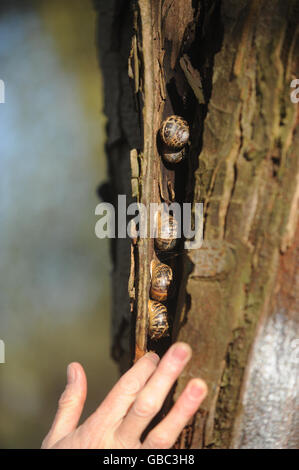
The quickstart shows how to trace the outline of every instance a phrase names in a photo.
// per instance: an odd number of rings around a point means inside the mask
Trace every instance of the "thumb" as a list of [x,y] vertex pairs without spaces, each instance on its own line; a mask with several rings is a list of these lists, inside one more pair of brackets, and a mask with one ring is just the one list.
[[42,444],[42,448],[49,448],[64,437],[75,430],[80,418],[86,398],[87,390],[87,382],[85,373],[83,367],[78,363],[70,363],[67,369],[67,384],[65,389],[59,400],[58,409],[51,428],[48,434]]

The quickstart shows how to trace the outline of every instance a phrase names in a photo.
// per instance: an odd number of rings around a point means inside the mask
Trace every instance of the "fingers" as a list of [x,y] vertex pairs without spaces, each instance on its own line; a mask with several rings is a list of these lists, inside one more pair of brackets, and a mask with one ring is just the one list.
[[133,448],[140,445],[140,437],[143,431],[160,409],[166,397],[177,378],[190,358],[192,353],[190,347],[184,343],[176,343],[170,348],[162,359],[157,369],[147,383],[142,391],[138,395],[136,400],[123,421],[115,432],[115,437],[124,447]]
[[187,386],[169,413],[148,435],[143,443],[141,448],[150,449],[166,449],[173,446],[180,433],[189,420],[195,413],[207,394],[207,385],[200,379],[192,379]]
[[[100,443],[106,431],[113,429],[120,423],[130,407],[135,400],[137,395],[142,389],[149,378],[156,369],[159,361],[159,356],[153,352],[149,352],[135,363],[133,367],[123,375],[113,388],[99,407],[87,420],[83,426],[91,434],[95,433],[96,438]],[[97,446],[97,442],[91,445]]]
[[43,442],[42,448],[48,448],[53,446],[58,441],[70,433],[75,430],[81,415],[86,398],[87,388],[87,383],[85,373],[82,367],[79,363],[72,363],[68,366],[67,373],[67,385],[59,400],[58,409],[54,421],[50,430]]

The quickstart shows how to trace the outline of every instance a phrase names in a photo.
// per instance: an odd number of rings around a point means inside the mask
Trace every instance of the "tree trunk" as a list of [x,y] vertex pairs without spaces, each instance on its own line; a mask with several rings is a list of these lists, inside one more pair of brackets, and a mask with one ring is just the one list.
[[[147,305],[150,281],[150,264],[154,254],[153,239],[141,239],[132,244],[128,239],[113,239],[112,254],[114,265],[112,287],[114,292],[113,321],[113,353],[125,371],[135,348],[138,357],[150,348],[162,354],[175,339],[187,341],[193,348],[193,359],[176,385],[174,400],[192,376],[202,376],[208,383],[210,393],[196,416],[182,434],[177,444],[180,448],[276,447],[289,448],[298,446],[295,409],[298,398],[294,391],[299,362],[298,343],[299,332],[296,299],[299,283],[295,268],[299,265],[298,182],[298,107],[290,100],[290,82],[298,73],[299,38],[298,31],[298,2],[282,0],[165,0],[111,1],[97,0],[98,18],[98,41],[105,88],[105,111],[108,117],[107,151],[110,182],[99,192],[114,203],[118,194],[128,194],[128,203],[134,199],[147,205],[151,202],[202,202],[204,206],[204,243],[200,249],[185,251],[182,244],[162,260],[173,267],[175,275],[175,296],[167,304],[173,335],[157,343],[147,341]],[[191,133],[187,158],[174,169],[164,166],[157,147],[157,135],[162,119],[171,114],[181,115],[190,123]]]

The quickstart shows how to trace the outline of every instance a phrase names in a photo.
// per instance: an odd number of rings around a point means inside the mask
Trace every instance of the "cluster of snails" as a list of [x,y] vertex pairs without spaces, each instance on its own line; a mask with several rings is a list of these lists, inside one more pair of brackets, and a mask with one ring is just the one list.
[[[173,280],[172,268],[156,259],[151,262],[151,277],[150,298],[148,302],[149,334],[152,340],[158,340],[163,337],[168,336],[169,326],[167,309],[163,302],[167,301],[169,297]],[[170,163],[178,163],[185,157],[185,149],[189,139],[189,128],[188,124],[183,118],[174,115],[167,118],[162,124],[159,132],[162,144],[161,152],[164,160]],[[157,250],[162,251],[172,250],[176,245],[178,238],[178,223],[174,216],[164,213],[158,212],[156,220],[155,246]]]

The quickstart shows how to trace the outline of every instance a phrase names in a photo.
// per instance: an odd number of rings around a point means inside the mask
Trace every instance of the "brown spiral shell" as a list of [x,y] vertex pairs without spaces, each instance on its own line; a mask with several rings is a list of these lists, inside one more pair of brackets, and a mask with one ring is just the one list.
[[167,214],[161,214],[160,211],[157,215],[157,228],[155,236],[155,244],[158,249],[162,251],[172,250],[176,245],[178,240],[178,223],[176,219],[172,216]]
[[166,301],[169,295],[169,292],[173,278],[172,269],[168,265],[158,262],[153,262],[152,275],[151,284],[150,295],[153,299],[161,302]]
[[168,336],[169,324],[168,325],[167,311],[166,307],[161,303],[153,300],[149,300],[148,303],[149,325],[149,335],[152,340],[157,340],[165,336]]
[[188,142],[190,133],[188,123],[182,118],[176,115],[172,115],[165,119],[162,124],[160,130],[160,135],[163,143],[170,149],[176,150],[177,152],[185,146]]

